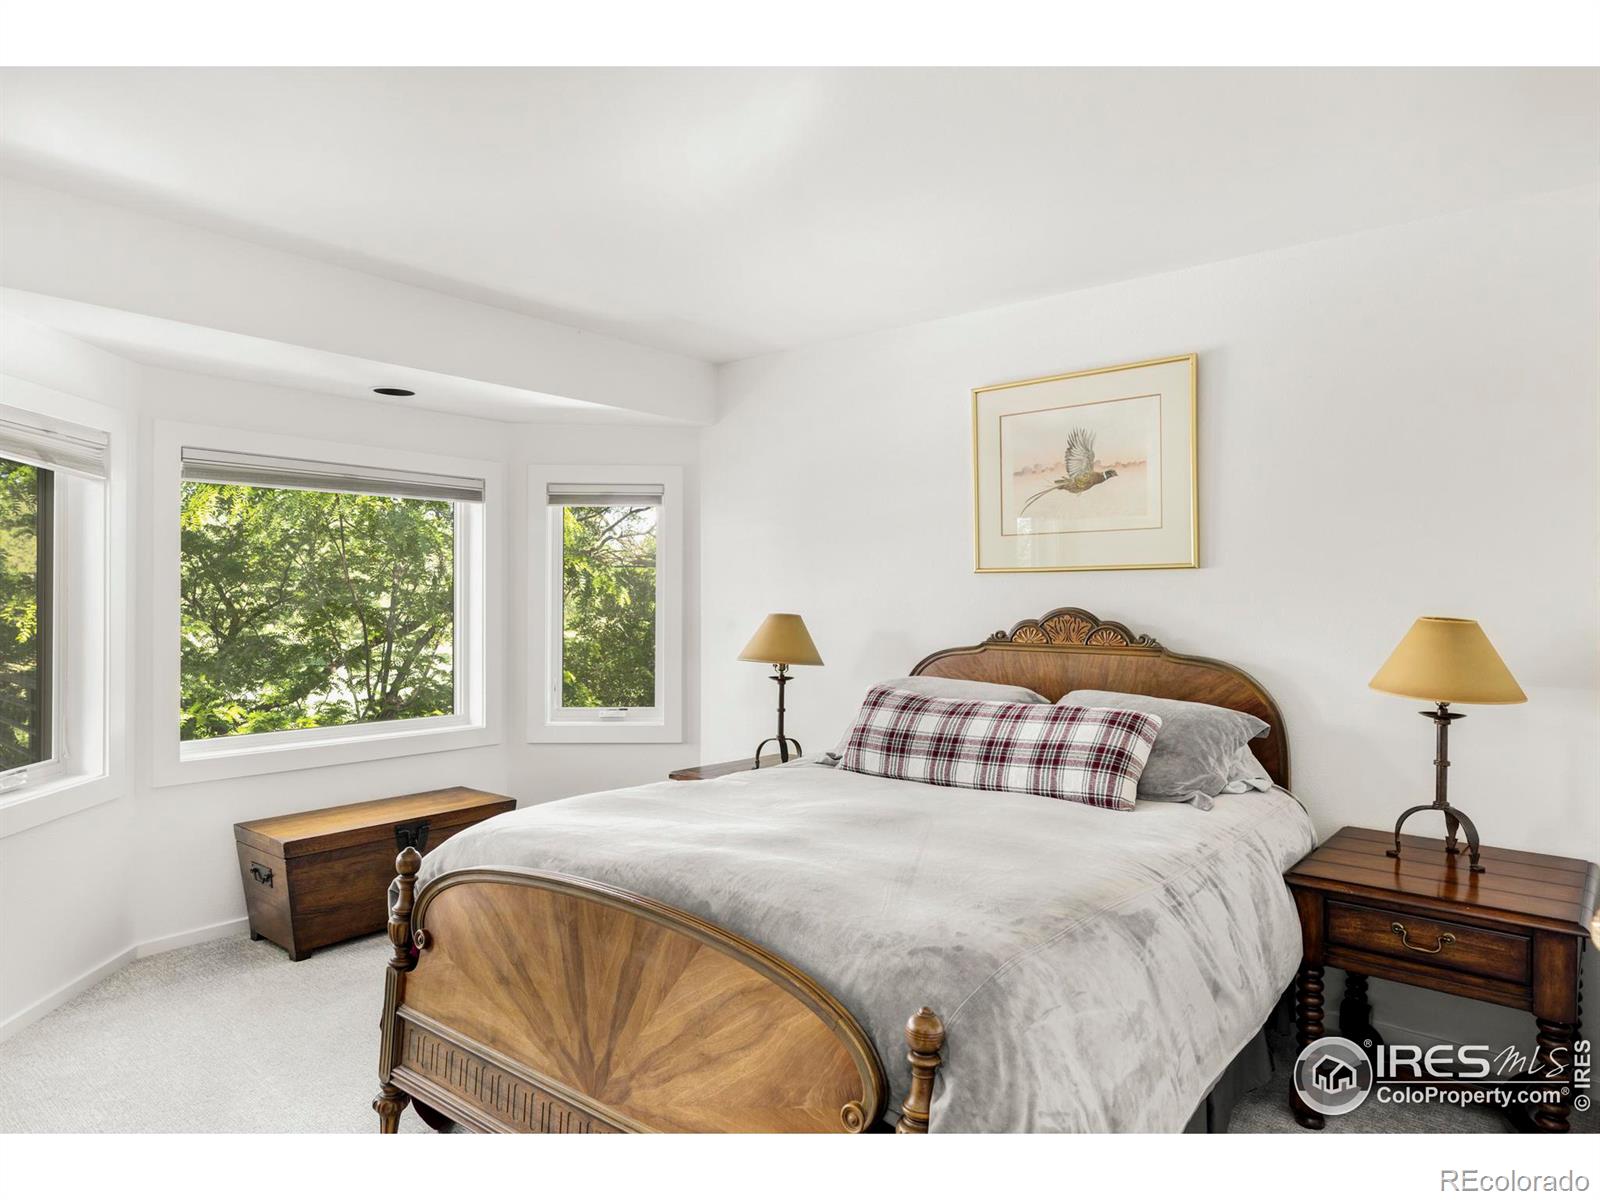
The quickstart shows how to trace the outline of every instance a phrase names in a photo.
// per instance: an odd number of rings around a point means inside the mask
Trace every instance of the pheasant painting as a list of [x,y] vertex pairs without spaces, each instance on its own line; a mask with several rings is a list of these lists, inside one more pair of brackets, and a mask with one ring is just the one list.
[[1117,475],[1116,469],[1095,470],[1095,434],[1084,427],[1076,427],[1070,432],[1064,454],[1064,475],[1056,479],[1053,485],[1034,494],[1022,506],[1021,512],[1025,513],[1038,500],[1054,492],[1063,491],[1074,495],[1083,493]]

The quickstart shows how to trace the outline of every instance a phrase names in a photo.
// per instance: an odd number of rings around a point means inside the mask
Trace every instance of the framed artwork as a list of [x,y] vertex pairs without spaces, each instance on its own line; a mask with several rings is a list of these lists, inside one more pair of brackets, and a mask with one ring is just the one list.
[[1188,568],[1199,566],[1196,443],[1196,356],[1192,354],[976,388],[973,392],[976,571],[989,572]]

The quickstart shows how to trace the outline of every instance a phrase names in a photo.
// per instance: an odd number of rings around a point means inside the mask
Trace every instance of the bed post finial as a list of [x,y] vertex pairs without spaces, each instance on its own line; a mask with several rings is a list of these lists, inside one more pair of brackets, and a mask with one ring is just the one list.
[[898,1133],[927,1133],[934,1080],[942,1061],[940,1053],[945,1040],[945,1028],[940,1018],[925,1005],[907,1021],[905,1033],[912,1078],[909,1094],[902,1106],[902,1116],[896,1127]]
[[408,846],[398,854],[396,861],[397,876],[395,880],[396,898],[390,910],[387,931],[395,952],[389,964],[400,971],[409,970],[412,964],[412,934],[410,920],[414,905],[416,876],[421,864],[421,855],[414,847]]

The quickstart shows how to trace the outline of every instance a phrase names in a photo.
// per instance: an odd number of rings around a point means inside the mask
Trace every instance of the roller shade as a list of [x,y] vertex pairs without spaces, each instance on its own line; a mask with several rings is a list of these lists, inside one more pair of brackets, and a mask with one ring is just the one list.
[[330,462],[278,457],[186,446],[182,450],[182,477],[186,481],[330,492],[352,493],[459,502],[483,502],[485,483],[483,479]]
[[105,433],[30,411],[0,405],[0,456],[40,467],[96,479],[105,479],[108,471],[109,437]]
[[658,484],[573,484],[551,483],[547,485],[548,504],[555,505],[591,506],[602,507],[652,506],[661,504],[665,488]]

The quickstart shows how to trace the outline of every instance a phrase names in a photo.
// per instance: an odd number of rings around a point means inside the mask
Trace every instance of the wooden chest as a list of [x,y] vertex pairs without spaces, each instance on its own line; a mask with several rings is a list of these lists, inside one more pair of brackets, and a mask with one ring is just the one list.
[[513,798],[461,787],[455,787],[235,824],[236,844],[252,939],[268,939],[287,950],[295,962],[314,949],[386,928],[388,889],[395,876],[395,855],[408,845],[426,853],[466,827],[517,807]]

